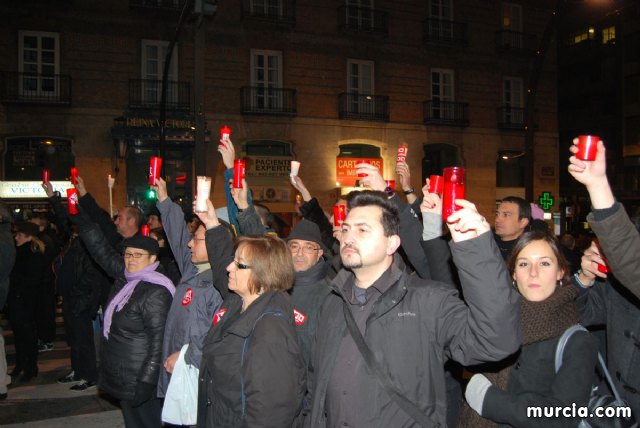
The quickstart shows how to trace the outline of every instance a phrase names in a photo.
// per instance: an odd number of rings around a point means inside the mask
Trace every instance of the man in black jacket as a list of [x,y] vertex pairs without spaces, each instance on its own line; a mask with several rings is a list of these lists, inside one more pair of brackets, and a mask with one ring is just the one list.
[[504,260],[508,259],[517,240],[527,229],[531,221],[531,205],[522,198],[515,196],[509,196],[502,199],[495,213],[495,230],[494,237],[502,255]]
[[325,253],[330,254],[323,242],[319,227],[309,220],[303,219],[292,230],[289,236],[285,239],[292,256],[296,273],[294,285],[292,292],[292,303],[294,310],[294,319],[299,342],[301,346],[305,363],[308,363],[312,344],[316,329],[319,310],[324,300],[331,292],[327,275],[329,264],[323,257]]
[[[344,267],[331,284],[333,293],[326,299],[321,311],[311,362],[310,380],[311,400],[310,426],[360,426],[377,427],[416,426],[429,418],[428,425],[446,424],[446,397],[443,365],[448,357],[466,365],[502,359],[516,351],[520,344],[518,295],[512,287],[510,278],[489,230],[489,225],[470,202],[462,200],[456,202],[464,208],[448,217],[454,242],[451,246],[468,306],[462,302],[453,288],[435,281],[422,279],[407,272],[396,253],[400,244],[398,211],[384,192],[364,191],[350,196],[348,216],[342,227],[341,256]],[[376,374],[369,368],[354,338],[361,334],[373,354],[376,363],[395,391],[382,386]],[[420,422],[406,410],[406,401],[423,417]],[[358,168],[357,173],[368,173],[364,168]]]

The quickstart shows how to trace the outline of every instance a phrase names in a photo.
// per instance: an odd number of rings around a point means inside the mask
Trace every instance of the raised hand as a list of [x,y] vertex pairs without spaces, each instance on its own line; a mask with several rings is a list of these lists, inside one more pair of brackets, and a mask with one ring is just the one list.
[[294,187],[300,194],[305,202],[311,201],[312,197],[310,193],[299,176],[294,176],[290,178]]
[[370,164],[364,163],[356,164],[356,174],[366,174],[366,176],[359,178],[361,184],[367,186],[373,190],[382,191],[387,187],[386,183],[379,170],[376,166]]
[[220,223],[215,211],[215,208],[210,200],[206,200],[207,208],[207,212],[195,212],[195,206],[196,202],[194,200],[193,204],[194,212],[202,222],[207,230],[211,229],[220,225]]
[[456,199],[455,203],[463,208],[448,216],[447,223],[454,242],[459,242],[472,239],[486,232],[490,231],[490,225],[486,220],[477,210],[475,204],[463,199]]
[[85,196],[87,193],[86,187],[85,186],[84,181],[81,176],[77,176],[77,183],[75,186],[78,191],[78,196],[81,197]]
[[246,181],[243,177],[242,182],[242,188],[234,188],[230,182],[231,191],[231,195],[236,205],[240,209],[245,209],[249,207],[248,198],[248,186]]
[[157,196],[158,202],[162,202],[168,198],[168,194],[167,189],[166,182],[163,178],[159,177],[156,180],[156,185],[154,186],[150,186],[150,188],[155,190]]
[[224,164],[227,169],[233,168],[233,164],[235,159],[235,150],[232,142],[230,139],[225,141],[220,139],[219,145],[217,150],[220,152]]

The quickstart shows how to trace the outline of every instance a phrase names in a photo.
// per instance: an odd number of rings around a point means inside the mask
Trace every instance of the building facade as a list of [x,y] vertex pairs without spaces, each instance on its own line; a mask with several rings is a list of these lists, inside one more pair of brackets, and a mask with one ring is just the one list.
[[[74,164],[101,205],[108,207],[107,176],[115,177],[113,205],[137,204],[145,208],[151,204],[146,195],[149,157],[162,154],[172,196],[189,209],[197,173],[214,176],[212,199],[217,207],[224,205],[222,166],[216,149],[220,126],[229,125],[237,153],[247,159],[247,178],[256,198],[278,213],[293,213],[295,193],[288,180],[288,161],[301,161],[300,176],[328,212],[336,197],[354,184],[353,160],[368,159],[381,164],[386,179],[393,179],[398,146],[407,145],[413,185],[418,190],[430,174],[439,174],[445,166],[459,165],[467,167],[467,196],[487,216],[492,216],[496,199],[511,194],[524,195],[524,168],[533,167],[533,195],[558,195],[559,158],[556,95],[555,51],[546,57],[536,92],[535,123],[528,123],[525,109],[529,74],[540,36],[551,15],[554,2],[534,0],[501,1],[449,0],[396,1],[352,0],[339,1],[247,0],[219,3],[214,15],[190,13],[178,34],[167,76],[165,142],[160,144],[161,100],[164,58],[176,32],[183,0],[45,1],[2,2],[0,13],[9,18],[0,31],[0,138],[4,156],[0,172],[3,186],[13,192],[21,182],[39,182],[42,168],[50,168],[53,181],[68,181],[68,170]],[[535,160],[526,165],[524,127],[535,126]],[[38,194],[26,197],[12,202],[27,208],[39,206]]]

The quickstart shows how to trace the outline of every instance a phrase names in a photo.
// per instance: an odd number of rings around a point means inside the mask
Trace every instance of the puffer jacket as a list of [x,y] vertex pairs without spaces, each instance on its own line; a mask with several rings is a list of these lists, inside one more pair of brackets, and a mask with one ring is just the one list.
[[[465,365],[499,360],[515,352],[520,345],[519,311],[519,297],[511,285],[511,280],[491,234],[485,233],[476,238],[451,244],[453,258],[457,266],[467,305],[459,297],[451,285],[423,279],[402,269],[399,256],[395,255],[393,263],[389,269],[390,287],[374,302],[372,312],[367,320],[363,337],[397,389],[420,408],[426,416],[442,426],[446,425],[446,396],[444,364],[449,357]],[[353,273],[343,269],[332,282],[333,294],[328,297],[321,311],[310,372],[311,410],[307,423],[312,427],[326,427],[331,423],[326,414],[327,391],[333,371],[338,362],[336,358],[343,336],[348,335],[342,303],[349,300],[343,295],[343,288],[348,281],[353,281]],[[363,368],[358,377],[358,389],[363,394],[358,397],[356,413],[362,417],[357,426],[378,427],[412,427],[418,424],[390,398],[372,373]]]
[[[162,350],[162,361],[174,353],[180,351],[184,344],[189,344],[185,356],[185,361],[189,364],[199,368],[202,355],[202,347],[214,315],[222,302],[222,298],[214,286],[211,269],[199,272],[197,267],[191,260],[191,252],[187,245],[192,237],[187,228],[182,209],[168,198],[157,204],[163,220],[163,226],[170,246],[181,274],[181,278],[176,290],[167,319]],[[161,398],[165,395],[171,376],[163,367],[158,385],[158,394]],[[232,253],[232,249],[228,249],[227,258]]]
[[[162,363],[161,357],[162,343],[166,318],[172,299],[170,292],[163,286],[142,281],[137,284],[133,293],[126,304],[120,311],[114,312],[108,338],[101,336],[100,370],[99,387],[111,395],[121,400],[133,400],[137,383],[142,382],[153,385],[157,384]],[[80,236],[94,258],[108,275],[115,278],[108,300],[109,302],[128,282],[124,276],[125,268],[123,258],[114,250],[96,225],[81,225]]]
[[[201,364],[198,398],[198,427],[234,428],[241,427],[265,427],[282,428],[292,426],[301,412],[305,389],[305,368],[293,323],[293,312],[288,292],[265,292],[242,312],[242,298],[228,290],[227,281],[216,281],[225,300],[215,318],[206,340]],[[231,248],[231,240],[221,226],[206,232],[207,246],[212,265],[223,263],[213,268],[216,278],[232,259],[224,259],[219,256],[226,251],[224,247]]]

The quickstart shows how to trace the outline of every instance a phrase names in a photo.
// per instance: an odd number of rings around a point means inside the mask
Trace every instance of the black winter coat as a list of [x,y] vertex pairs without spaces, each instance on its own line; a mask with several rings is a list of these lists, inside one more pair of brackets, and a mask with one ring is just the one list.
[[[142,382],[153,385],[158,384],[159,370],[164,369],[161,359],[162,345],[166,317],[173,298],[170,293],[164,286],[144,282],[139,282],[124,308],[114,313],[108,339],[101,335],[100,377],[99,387],[120,400],[133,400],[137,383]],[[109,303],[117,293],[127,282],[124,276],[125,269],[122,257],[114,251],[96,225],[81,228],[80,235],[92,255],[109,276],[116,278],[108,299]]]
[[43,275],[44,270],[47,268],[43,253],[36,251],[32,251],[30,241],[20,246],[16,247],[16,253],[15,262],[10,275],[10,284],[7,302],[9,305],[9,317],[12,323],[26,323],[33,322],[35,318],[35,305]]
[[289,295],[285,292],[266,292],[257,299],[243,312],[241,298],[227,289],[227,282],[215,279],[224,273],[224,269],[230,260],[220,260],[218,254],[224,254],[224,246],[231,246],[230,236],[221,226],[207,231],[206,241],[209,258],[214,272],[214,282],[224,300],[205,341],[200,369],[200,377],[198,397],[198,427],[267,427],[282,428],[292,426],[300,412],[305,392],[305,368],[294,328],[292,308]]

